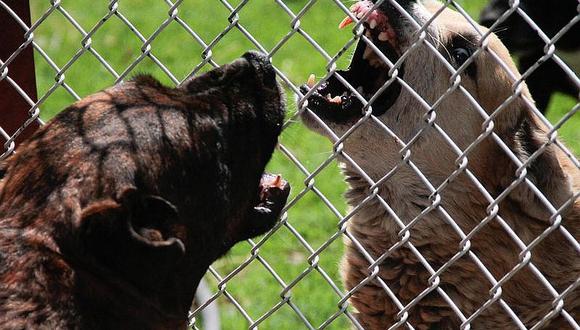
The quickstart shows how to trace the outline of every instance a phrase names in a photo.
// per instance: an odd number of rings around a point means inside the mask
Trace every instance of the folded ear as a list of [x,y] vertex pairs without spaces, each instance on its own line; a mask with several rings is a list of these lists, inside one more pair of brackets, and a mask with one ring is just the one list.
[[122,202],[130,211],[130,220],[127,224],[130,235],[135,242],[139,242],[145,246],[153,248],[170,248],[175,249],[183,254],[185,252],[185,248],[181,240],[171,235],[170,225],[176,223],[178,219],[178,212],[175,206],[161,197],[152,195],[141,196],[134,191],[130,191],[129,196],[124,196],[121,198]]
[[0,160],[0,180],[5,176],[7,172],[8,166],[7,162],[4,160]]
[[145,286],[162,280],[184,254],[185,248],[181,240],[172,234],[171,225],[178,222],[178,210],[168,201],[158,196],[146,195],[139,192],[134,188],[128,188],[121,192],[116,200],[108,199],[93,202],[83,209],[81,213],[79,236],[80,244],[88,255],[93,256],[99,264],[120,273],[129,280]]
[[[520,122],[514,134],[514,152],[521,161],[526,161],[542,147],[543,151],[530,162],[526,170],[527,176],[552,204],[557,209],[570,199],[573,195],[571,172],[575,167],[566,163],[570,161],[558,149],[555,145],[551,144],[544,147],[549,138],[545,135],[546,128],[531,114],[527,113]],[[522,203],[522,210],[538,219],[549,219],[551,212],[539,201],[537,196],[527,185],[522,183],[508,196]]]

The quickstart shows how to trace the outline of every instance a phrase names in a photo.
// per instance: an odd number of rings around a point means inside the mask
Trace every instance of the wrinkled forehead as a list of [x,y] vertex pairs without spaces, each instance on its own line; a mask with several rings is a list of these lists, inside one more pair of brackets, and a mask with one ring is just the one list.
[[432,31],[437,33],[440,41],[444,42],[449,40],[458,35],[462,36],[476,43],[480,40],[481,35],[485,34],[488,30],[474,21],[470,22],[460,13],[448,7],[441,10],[445,5],[438,1],[433,1],[429,0],[423,2],[423,6],[428,18],[431,18],[434,14],[436,16],[433,22],[433,26]]

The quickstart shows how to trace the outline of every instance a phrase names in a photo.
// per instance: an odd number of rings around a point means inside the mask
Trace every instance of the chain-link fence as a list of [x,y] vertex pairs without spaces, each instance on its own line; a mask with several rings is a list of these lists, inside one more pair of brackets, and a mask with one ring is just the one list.
[[[468,1],[446,1],[443,8],[453,8],[473,33],[471,50],[458,66],[453,55],[445,56],[444,40],[433,35],[447,29],[433,30],[445,14],[441,8],[427,14],[404,1],[388,0],[355,4],[332,0],[217,1],[203,4],[190,1],[111,1],[102,3],[54,1],[32,4],[33,18],[29,25],[14,9],[10,2],[0,0],[0,7],[20,29],[22,44],[0,61],[0,80],[26,102],[28,114],[15,131],[0,127],[5,142],[0,160],[18,150],[15,142],[28,125],[40,123],[71,102],[111,84],[122,81],[141,71],[150,71],[174,86],[191,76],[240,56],[239,49],[255,48],[269,55],[289,99],[289,117],[272,169],[284,171],[294,190],[279,224],[264,237],[239,244],[229,256],[216,263],[208,272],[211,293],[199,302],[190,315],[192,328],[201,327],[199,317],[211,304],[219,303],[223,328],[336,328],[372,326],[355,317],[366,306],[377,314],[392,316],[381,327],[418,329],[450,317],[463,329],[502,313],[505,328],[540,328],[559,318],[566,327],[578,329],[580,246],[577,239],[578,216],[563,223],[580,194],[577,184],[555,203],[531,168],[547,154],[559,153],[577,177],[580,165],[573,152],[556,137],[567,126],[568,140],[578,153],[578,91],[580,80],[556,52],[557,42],[579,24],[578,9],[551,34],[545,34],[517,0],[510,1],[491,26],[496,28],[515,16],[524,21],[543,43],[541,56],[519,76],[491,45],[492,37],[467,13],[476,14]],[[526,95],[522,82],[548,61],[554,61],[576,88],[575,99],[564,101],[548,120]],[[519,101],[546,131],[546,138],[521,158],[501,131],[506,112]],[[493,106],[480,104],[483,95],[475,95],[466,75],[483,52],[489,60],[488,67],[477,67],[475,75],[484,75],[491,66],[499,68],[510,84],[509,95]],[[387,73],[372,90],[363,92],[339,67],[346,64],[359,43],[364,46],[365,58],[371,56],[380,62],[372,68]],[[416,109],[415,126],[406,133],[373,109],[395,85]],[[457,141],[457,133],[437,115],[459,95],[466,101],[464,106],[481,120],[470,141]],[[385,16],[376,14],[390,9],[410,32],[403,52],[394,57],[384,51],[383,41],[391,42],[393,36],[368,34]],[[426,69],[405,64],[418,54],[439,63],[447,72],[429,71],[445,84],[440,94],[428,98],[420,86],[409,81],[413,71]],[[514,299],[511,284],[523,278],[548,294],[548,307],[531,319]],[[554,276],[537,261],[550,255],[535,256],[538,247],[557,236],[567,256],[568,281],[553,283]],[[444,181],[416,157],[415,148],[427,138],[438,141],[453,159],[444,165]],[[10,65],[30,47],[34,50],[39,97],[31,96],[14,75]],[[510,201],[520,194],[528,194],[546,219],[537,230],[526,231],[513,219],[526,211],[509,209]],[[416,238],[418,225],[436,218],[452,239],[439,237],[449,248],[443,259]],[[386,151],[379,145],[357,146],[369,154],[393,153],[379,172],[373,172],[353,147],[369,129],[391,143]],[[476,225],[466,226],[450,201],[459,184],[477,193]],[[359,116],[340,129],[313,107],[345,106],[345,101],[360,103]],[[513,254],[515,262],[490,269],[490,258],[479,244],[490,232],[503,240],[508,251],[498,249],[497,254]],[[457,293],[445,279],[467,260],[471,264],[461,278],[477,277],[487,290]],[[410,196],[388,196],[389,184],[421,185],[415,213],[402,210],[398,201]],[[338,270],[344,241],[351,256],[356,255],[359,269],[343,265],[345,272],[359,272],[355,283],[342,284]],[[493,144],[498,168],[477,168],[480,149]],[[334,161],[343,163],[351,188],[348,195],[351,207],[347,209],[339,195],[344,189]],[[325,145],[301,127],[298,117],[306,115],[332,145]],[[505,166],[504,183],[493,192],[482,173],[500,173]],[[300,88],[308,76],[296,77],[294,73],[307,67],[321,73],[319,79],[309,81],[310,88]],[[326,101],[312,97],[332,84],[340,84],[340,95],[332,94]],[[400,272],[390,277],[389,269],[400,269],[398,262],[417,265],[402,281]],[[345,15],[354,22],[352,29],[337,32],[335,27]],[[412,291],[401,290],[415,276],[424,280]],[[359,305],[350,306],[362,293],[373,298]],[[446,309],[446,315],[431,315],[426,307]],[[385,223],[360,225],[361,218],[373,222],[378,216]],[[303,133],[320,147],[314,148],[300,137]],[[471,294],[476,295],[467,306],[462,300]],[[368,156],[370,162],[384,162],[381,157]],[[410,181],[395,179],[400,175],[411,177]],[[439,303],[425,304],[436,295]],[[388,228],[377,235],[375,228]]]

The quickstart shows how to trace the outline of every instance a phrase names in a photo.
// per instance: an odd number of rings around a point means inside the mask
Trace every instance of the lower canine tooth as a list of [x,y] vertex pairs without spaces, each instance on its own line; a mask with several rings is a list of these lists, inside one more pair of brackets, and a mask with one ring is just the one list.
[[315,76],[314,74],[310,74],[310,75],[307,81],[307,85],[310,89],[311,88],[315,85],[316,81]]
[[336,96],[328,101],[330,101],[330,102],[339,104],[342,103],[342,100],[340,96]]
[[373,20],[370,20],[369,25],[371,29],[374,29],[377,25],[377,23],[375,19],[371,19]]
[[387,41],[389,39],[389,35],[388,32],[382,32],[378,35],[378,39],[381,41]]

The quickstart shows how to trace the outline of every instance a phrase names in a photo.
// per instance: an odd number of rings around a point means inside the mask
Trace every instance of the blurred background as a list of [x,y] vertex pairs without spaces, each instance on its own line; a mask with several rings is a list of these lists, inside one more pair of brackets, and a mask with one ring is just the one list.
[[[329,329],[347,329],[349,322],[345,315],[339,312],[337,288],[341,289],[339,267],[343,246],[337,223],[347,210],[342,195],[346,188],[335,160],[323,166],[314,180],[306,181],[308,174],[320,168],[331,155],[332,145],[326,140],[306,130],[294,116],[296,112],[295,93],[284,83],[287,95],[289,125],[282,135],[281,143],[288,150],[286,155],[278,150],[269,166],[269,171],[282,174],[292,184],[294,203],[288,212],[288,222],[273,234],[259,249],[259,258],[253,260],[230,280],[218,300],[222,329],[240,329],[249,327],[248,318],[255,320],[268,316],[259,326],[263,329],[306,329],[302,316],[316,327],[331,319]],[[204,47],[178,22],[171,20],[163,30],[157,30],[168,20],[171,3],[159,0],[128,0],[119,2],[117,10],[133,26],[133,30],[115,14],[92,35],[90,46],[110,66],[109,70],[90,52],[84,50],[79,28],[89,31],[109,14],[109,1],[63,0],[60,4],[61,10],[53,10],[50,1],[31,1],[32,22],[44,19],[34,33],[35,40],[57,67],[69,67],[64,73],[64,81],[80,98],[114,84],[116,79],[110,69],[129,78],[139,73],[150,73],[168,86],[184,79],[196,68],[201,72],[211,69],[211,64],[202,65]],[[218,39],[211,49],[211,58],[220,65],[238,57],[247,50],[256,48],[240,30],[234,27],[220,38],[230,25],[228,18],[240,1],[201,1],[185,0],[178,8],[178,16],[207,45]],[[248,1],[239,12],[239,23],[269,52],[292,31],[292,18],[280,3],[296,15],[310,2],[304,0]],[[346,14],[332,0],[321,0],[314,3],[300,20],[300,27],[332,57],[353,37],[350,29],[338,30],[338,24]],[[319,78],[326,74],[327,61],[302,35],[295,34],[275,52],[273,63],[296,86],[304,83],[312,72]],[[60,77],[42,55],[35,51],[38,97],[50,93],[40,108],[42,119],[47,120],[76,100],[72,94],[56,82]],[[241,242],[225,257],[214,264],[212,269],[223,278],[251,257],[251,243]],[[577,156],[580,152],[580,116],[574,115],[559,131],[559,135]],[[554,124],[574,107],[579,100],[557,93],[550,101],[547,116]],[[487,1],[481,0],[456,1],[476,20]],[[148,39],[154,35],[150,50],[165,70],[142,52],[143,42],[138,35]],[[213,293],[218,291],[216,276],[208,275],[207,280]],[[287,292],[283,289],[299,276],[305,276]],[[343,56],[338,63],[339,69],[346,66],[350,56]],[[288,296],[299,313],[284,302]],[[320,252],[317,258],[310,258],[318,248]],[[292,155],[302,168],[289,158],[288,154]],[[324,244],[333,236],[338,237],[329,244]],[[348,7],[355,1],[345,1],[344,5]],[[78,26],[66,18],[69,14]],[[242,307],[247,315],[240,311],[236,304]]]

